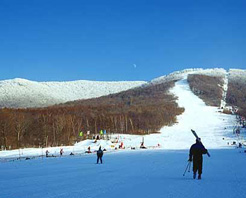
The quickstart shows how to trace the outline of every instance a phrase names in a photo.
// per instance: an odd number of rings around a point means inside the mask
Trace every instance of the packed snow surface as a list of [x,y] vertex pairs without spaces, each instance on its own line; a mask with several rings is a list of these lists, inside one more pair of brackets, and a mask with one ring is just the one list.
[[0,163],[0,197],[3,198],[99,198],[134,198],[138,197],[151,198],[155,197],[178,198],[182,198],[186,197],[193,198],[222,198],[232,198],[245,197],[246,191],[246,173],[245,169],[246,159],[245,153],[241,153],[237,150],[232,149],[222,150],[210,150],[211,157],[204,156],[204,159],[202,180],[192,179],[192,173],[187,172],[185,176],[183,176],[187,163],[188,155],[188,150],[177,151],[161,150],[152,150],[110,153],[105,153],[103,159],[103,164],[95,164],[96,160],[95,154],[83,156],[60,157],[54,158],[39,158],[31,160],[23,160],[4,163]]

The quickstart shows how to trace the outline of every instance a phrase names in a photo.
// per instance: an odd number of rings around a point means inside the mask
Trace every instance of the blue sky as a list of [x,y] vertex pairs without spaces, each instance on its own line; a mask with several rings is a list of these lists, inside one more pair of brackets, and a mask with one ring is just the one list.
[[28,0],[0,0],[0,79],[24,78],[39,81],[50,81],[55,80],[59,81],[76,80],[80,79],[109,81],[114,80],[149,80],[179,70],[187,68],[210,68],[217,67],[246,69],[246,0],[206,0],[202,1],[196,0],[175,0],[171,1],[161,0],[104,0]]

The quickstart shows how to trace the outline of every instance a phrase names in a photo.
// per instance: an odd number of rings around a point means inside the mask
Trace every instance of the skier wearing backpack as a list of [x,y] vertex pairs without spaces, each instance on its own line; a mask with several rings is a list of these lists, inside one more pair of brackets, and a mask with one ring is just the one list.
[[101,146],[100,146],[98,151],[97,152],[97,165],[99,163],[99,159],[102,165],[102,160],[103,152],[101,148]]
[[198,171],[198,179],[201,179],[202,170],[203,160],[203,154],[207,154],[208,152],[206,148],[203,145],[200,138],[198,138],[197,140],[196,138],[196,143],[191,146],[189,156],[189,160],[190,162],[193,161],[193,177],[195,180],[197,171]]

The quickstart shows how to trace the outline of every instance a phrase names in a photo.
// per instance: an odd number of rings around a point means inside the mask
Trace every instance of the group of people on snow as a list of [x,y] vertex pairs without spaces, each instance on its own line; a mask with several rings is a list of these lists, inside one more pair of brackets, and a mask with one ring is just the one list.
[[[103,151],[100,145],[98,152],[97,150],[96,154],[97,152],[97,164],[98,164],[100,160],[101,165],[103,163],[102,160],[103,155]],[[47,149],[46,151],[45,154],[46,152],[46,157],[56,157],[54,155],[50,156],[49,153],[50,153]],[[61,148],[60,151],[60,156],[62,156],[64,152],[63,148]],[[89,145],[87,153],[91,153],[90,147]],[[70,155],[74,155],[71,151]]]
[[[208,154],[208,156],[210,156],[207,150],[202,143],[200,138],[196,138],[196,143],[191,146],[189,152],[189,163],[193,162],[193,177],[195,180],[198,172],[198,179],[201,179],[202,172],[203,166],[203,156],[204,154]],[[99,161],[102,165],[103,162],[102,159],[103,155],[103,151],[100,145],[99,148],[96,152],[97,156],[97,160],[96,162],[98,165]],[[60,156],[62,156],[64,152],[64,151],[61,147],[60,152]],[[47,149],[46,151],[46,157],[50,157],[52,156],[49,156],[49,152]],[[87,153],[91,153],[91,149],[89,145]],[[141,144],[142,148],[144,147],[143,143],[142,145]]]

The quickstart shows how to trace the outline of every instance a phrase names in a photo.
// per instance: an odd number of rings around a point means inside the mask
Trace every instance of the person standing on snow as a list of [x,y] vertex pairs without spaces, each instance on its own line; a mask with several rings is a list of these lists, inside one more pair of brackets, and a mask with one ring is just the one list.
[[101,146],[100,146],[98,151],[97,152],[97,165],[99,163],[99,159],[102,165],[102,160],[103,152],[101,148]]
[[60,156],[62,156],[64,152],[62,147],[60,150]]
[[198,138],[197,140],[196,138],[196,143],[191,146],[189,154],[189,161],[192,162],[193,160],[193,177],[195,180],[197,171],[198,171],[198,179],[201,179],[202,170],[203,160],[203,154],[207,154],[208,152],[206,148],[203,145],[200,138]]
[[50,151],[46,150],[46,157],[50,157],[48,156],[49,152]]

